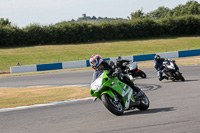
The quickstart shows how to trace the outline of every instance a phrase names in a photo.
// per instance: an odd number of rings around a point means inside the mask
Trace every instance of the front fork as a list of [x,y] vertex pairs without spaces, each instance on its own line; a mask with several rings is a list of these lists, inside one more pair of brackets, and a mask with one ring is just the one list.
[[117,104],[119,103],[119,100],[116,94],[114,92],[114,103]]

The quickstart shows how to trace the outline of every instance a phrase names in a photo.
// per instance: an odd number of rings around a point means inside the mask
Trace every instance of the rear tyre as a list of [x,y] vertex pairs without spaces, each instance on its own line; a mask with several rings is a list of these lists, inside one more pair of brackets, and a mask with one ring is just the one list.
[[113,101],[115,100],[113,99],[107,94],[103,94],[101,97],[101,99],[105,107],[112,113],[116,115],[122,115],[124,111],[122,104],[118,101],[117,103]]
[[140,77],[145,78],[147,77],[145,73],[144,73],[141,69],[139,73]]
[[150,104],[148,97],[144,94],[145,95],[140,98],[140,103],[137,108],[140,110],[147,110],[149,108]]

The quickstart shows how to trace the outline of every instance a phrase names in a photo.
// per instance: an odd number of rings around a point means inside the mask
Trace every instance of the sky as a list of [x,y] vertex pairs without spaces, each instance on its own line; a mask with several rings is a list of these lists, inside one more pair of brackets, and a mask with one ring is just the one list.
[[[171,9],[181,4],[185,4],[188,0],[0,0],[0,18],[8,18],[12,23],[12,24],[16,25],[20,27],[25,27],[30,24],[36,24],[46,25],[53,24],[64,21],[77,20],[77,18],[82,16],[82,14],[86,14],[88,16],[115,18],[127,18],[131,13],[142,9],[145,14],[156,9],[161,6],[167,7]],[[200,4],[200,0],[195,0],[198,1]]]

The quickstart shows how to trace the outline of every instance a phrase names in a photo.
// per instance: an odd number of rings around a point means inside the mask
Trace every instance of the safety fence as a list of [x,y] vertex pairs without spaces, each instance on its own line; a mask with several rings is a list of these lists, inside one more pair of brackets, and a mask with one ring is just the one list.
[[[33,72],[40,71],[54,70],[59,69],[77,68],[89,67],[90,65],[89,60],[82,60],[80,61],[61,62],[59,63],[41,64],[34,65],[16,66],[10,67],[10,72],[13,73]],[[193,50],[178,51],[170,52],[161,53],[149,54],[141,55],[127,56],[123,56],[122,59],[128,59],[136,62],[143,61],[153,60],[155,55],[159,55],[164,58],[179,58],[183,57],[198,56],[200,55],[200,49],[195,49]],[[115,57],[111,58],[105,58],[103,59],[104,61],[109,60],[116,62],[116,58],[118,57]]]

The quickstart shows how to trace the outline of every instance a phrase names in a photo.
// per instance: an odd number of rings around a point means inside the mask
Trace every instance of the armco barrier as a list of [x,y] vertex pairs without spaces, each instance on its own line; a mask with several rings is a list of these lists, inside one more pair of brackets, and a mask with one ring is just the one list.
[[[63,62],[59,63],[43,64],[34,65],[20,66],[16,66],[10,67],[10,72],[13,73],[31,72],[39,71],[54,70],[59,69],[76,68],[89,67],[90,65],[89,60],[81,60],[83,61],[79,61]],[[123,59],[127,59],[132,60],[138,62],[138,61],[142,61],[153,60],[155,55],[159,55],[164,58],[177,58],[184,57],[195,56],[199,56],[200,54],[200,49],[196,49],[194,50],[179,51],[169,52],[161,53],[151,54],[141,55],[129,56],[125,56],[121,58]],[[118,57],[115,57],[111,58],[105,58],[103,59],[104,61],[109,60],[116,62],[116,58]]]
[[84,60],[80,61],[77,61],[65,62],[62,63],[62,69],[73,68],[79,68],[86,67],[86,61]]
[[200,49],[196,49],[194,50],[180,51],[179,52],[179,57],[183,57],[196,56],[200,55]]
[[37,70],[37,65],[27,65],[23,66],[18,66],[10,67],[10,72],[12,73],[16,73],[29,72],[36,72]]
[[157,54],[147,54],[145,55],[139,55],[133,56],[133,60],[136,61],[142,61],[153,60],[155,55]]
[[50,70],[62,69],[62,63],[53,63],[49,64],[41,64],[37,65],[37,71],[41,71]]
[[174,51],[176,52],[171,52],[161,53],[157,53],[157,55],[159,55],[164,58],[178,58],[179,56],[179,55],[178,51]]

